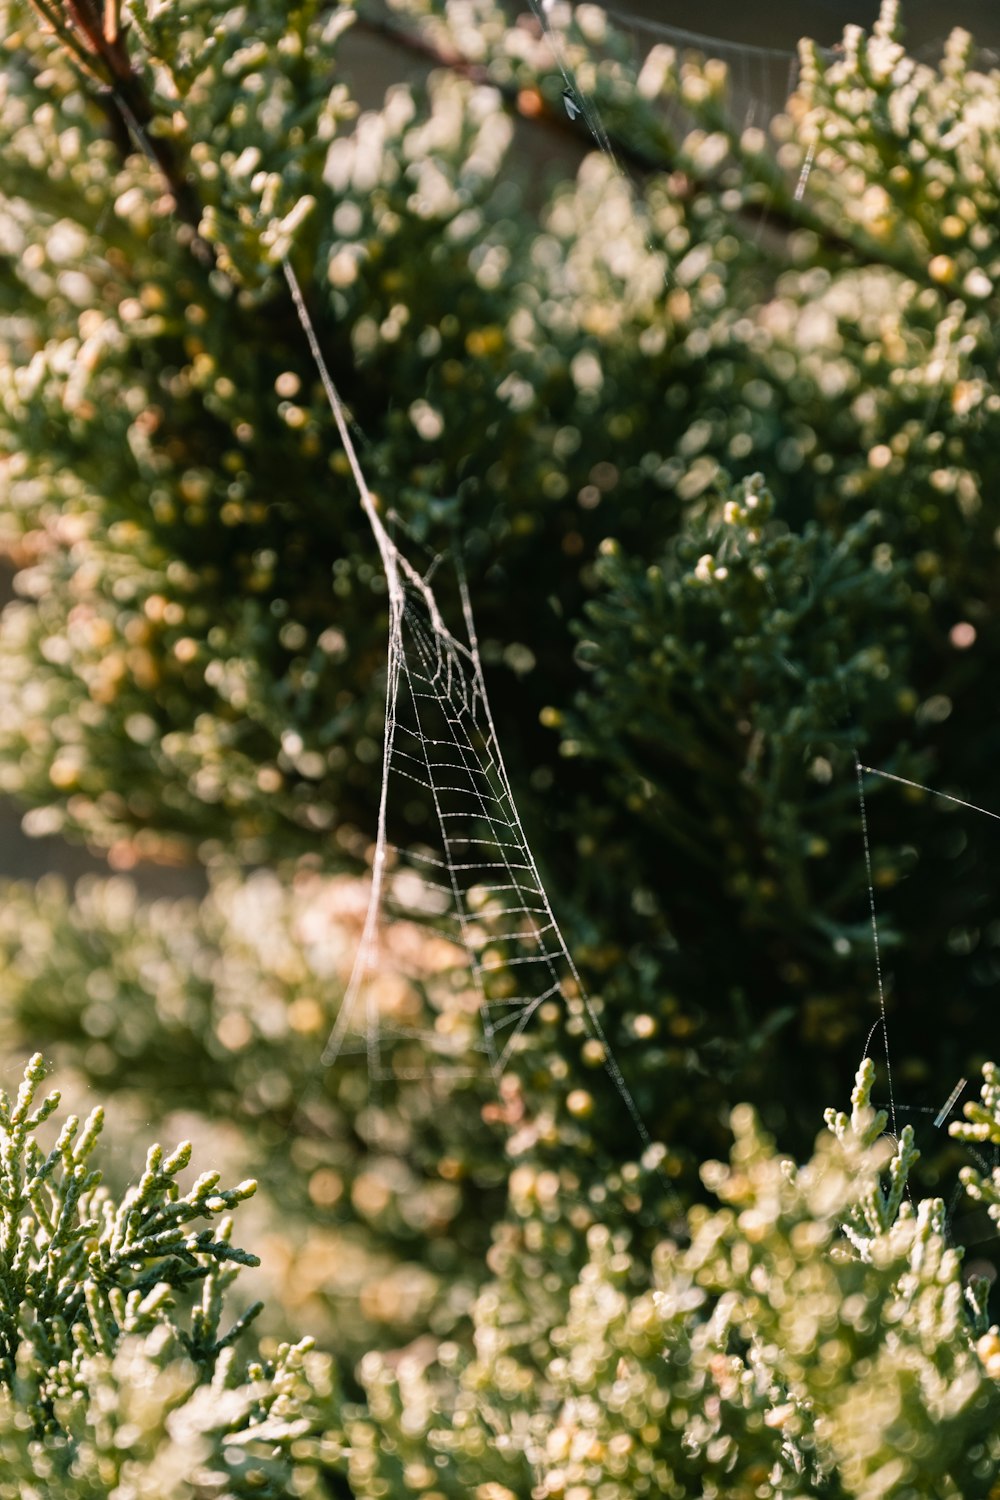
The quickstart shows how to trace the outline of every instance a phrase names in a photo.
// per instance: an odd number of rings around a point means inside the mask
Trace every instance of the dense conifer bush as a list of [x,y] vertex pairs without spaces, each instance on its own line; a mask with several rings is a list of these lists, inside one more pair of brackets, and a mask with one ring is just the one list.
[[[935,1188],[960,1162],[961,1142],[1000,1142],[995,1071],[922,1182],[910,1133],[888,1148],[868,1066],[812,1156],[817,1097],[838,1097],[878,1016],[855,758],[994,808],[997,729],[983,685],[996,665],[1000,80],[956,31],[935,68],[907,57],[894,4],[830,55],[804,43],[799,88],[769,132],[733,127],[719,65],[657,48],[636,79],[626,44],[593,6],[559,18],[567,67],[614,138],[615,161],[566,116],[549,39],[485,1],[397,5],[443,65],[360,115],[349,86],[353,10],[343,5],[0,2],[0,543],[18,574],[0,618],[0,788],[24,804],[29,830],[83,838],[124,870],[145,859],[202,862],[212,873],[204,900],[148,906],[121,881],[3,889],[3,1034],[9,1050],[45,1048],[79,1086],[124,1093],[149,1116],[193,1113],[264,1190],[254,1202],[274,1333],[314,1331],[340,1362],[294,1343],[246,1361],[220,1332],[229,1239],[169,1240],[170,1276],[149,1247],[102,1270],[103,1241],[137,1214],[216,1213],[216,1186],[183,1196],[159,1157],[117,1199],[87,1174],[96,1126],[41,1155],[25,1134],[40,1063],[0,1123],[1,1491],[61,1494],[548,1496],[985,1496],[996,1492],[999,1343],[979,1282],[966,1283]],[[499,733],[529,833],[611,1042],[657,1145],[642,1152],[602,1071],[602,1047],[539,1012],[504,1091],[492,1089],[459,952],[426,930],[398,928],[378,982],[381,1017],[444,1037],[449,1066],[430,1072],[411,1038],[396,1043],[377,1099],[363,1057],[318,1067],[357,940],[381,771],[386,594],[376,552],[280,269],[289,257],[356,425],[369,480],[413,551],[464,557]],[[939,800],[883,783],[869,788],[869,836],[900,1105],[934,1105],[992,1049],[978,1017],[999,972],[989,829]],[[555,141],[580,155],[573,182],[531,180],[528,153]],[[172,1307],[193,1274],[209,1289],[190,1325]],[[984,1164],[964,1184],[991,1214],[1000,1192]]]

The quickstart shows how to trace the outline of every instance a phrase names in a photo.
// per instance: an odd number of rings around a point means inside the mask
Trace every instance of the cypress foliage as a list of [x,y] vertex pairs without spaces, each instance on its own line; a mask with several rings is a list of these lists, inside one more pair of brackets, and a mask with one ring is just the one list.
[[46,1069],[39,1053],[27,1065],[15,1100],[0,1093],[0,1297],[0,1449],[4,1458],[0,1493],[11,1496],[27,1492],[95,1497],[112,1493],[206,1493],[286,1495],[302,1479],[300,1493],[323,1494],[321,1475],[340,1467],[331,1360],[311,1352],[309,1340],[279,1348],[273,1358],[238,1362],[233,1347],[261,1309],[256,1303],[223,1329],[226,1295],[240,1267],[258,1265],[257,1258],[231,1244],[233,1220],[218,1217],[253,1195],[255,1182],[221,1189],[218,1172],[203,1173],[183,1194],[177,1181],[193,1155],[190,1142],[183,1142],[167,1157],[154,1145],[136,1182],[115,1202],[93,1162],[104,1122],[99,1107],[83,1123],[71,1114],[48,1152],[39,1146],[38,1135],[60,1104],[56,1091],[36,1103]]
[[[351,1399],[340,1396],[330,1360],[296,1345],[238,1366],[219,1329],[229,1240],[181,1236],[177,1212],[215,1212],[216,1184],[183,1197],[159,1158],[101,1223],[157,1211],[174,1282],[145,1245],[129,1281],[86,1216],[56,1248],[63,1306],[17,1333],[30,1263],[56,1219],[29,1183],[64,1166],[55,1201],[70,1223],[92,1182],[69,1132],[46,1168],[12,1112],[5,1160],[3,1488],[39,1476],[54,1493],[322,1493],[587,1499],[634,1495],[987,1495],[993,1492],[999,1338],[901,1132],[886,1180],[870,1068],[812,1156],[817,1097],[837,1097],[878,1014],[855,759],[993,808],[997,733],[984,683],[1000,650],[997,622],[997,82],[957,31],[935,69],[908,58],[892,0],[869,38],[851,27],[834,56],[803,43],[800,87],[770,134],[732,126],[721,68],[658,48],[636,79],[615,29],[586,6],[568,24],[564,54],[619,155],[587,154],[571,184],[530,181],[522,147],[572,129],[549,45],[492,4],[399,6],[448,66],[361,116],[347,84],[353,9],[301,4],[0,2],[0,541],[17,570],[15,599],[0,613],[0,789],[21,800],[29,829],[83,838],[125,869],[143,858],[200,861],[214,872],[204,902],[146,907],[122,883],[5,888],[0,925],[7,1044],[50,1050],[91,1084],[228,1122],[265,1190],[259,1226],[301,1292],[272,1315],[286,1332],[303,1309],[340,1358]],[[517,1084],[492,1097],[455,954],[438,950],[412,993],[385,975],[382,1015],[449,1037],[451,1065],[430,1079],[412,1042],[397,1042],[377,1105],[361,1058],[325,1075],[315,1066],[349,967],[380,785],[385,603],[377,557],[280,269],[288,256],[364,443],[365,472],[415,548],[464,554],[501,741],[528,830],[616,1055],[659,1147],[638,1156],[592,1040],[537,1014]],[[987,822],[884,781],[868,788],[870,850],[900,1105],[934,1106],[988,1051],[975,1020],[997,979]],[[991,1069],[979,1103],[927,1167],[931,1187],[957,1165],[961,1143],[1000,1139]],[[190,1271],[212,1288],[196,1339],[169,1310]],[[964,1185],[993,1214],[1000,1187],[977,1166]]]

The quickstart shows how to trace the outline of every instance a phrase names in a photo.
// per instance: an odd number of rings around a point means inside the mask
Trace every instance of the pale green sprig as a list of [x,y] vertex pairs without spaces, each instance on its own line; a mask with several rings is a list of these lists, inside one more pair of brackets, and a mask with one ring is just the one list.
[[888,1234],[899,1221],[912,1216],[912,1208],[905,1199],[910,1173],[921,1154],[914,1144],[912,1127],[906,1126],[901,1133],[889,1162],[887,1181],[875,1174],[864,1187],[843,1226],[846,1236],[864,1258],[869,1258],[878,1239]]
[[[870,1177],[844,1222],[844,1232],[851,1243],[866,1260],[870,1257],[874,1241],[889,1232],[900,1218],[908,1216],[908,1205],[904,1202],[910,1173],[921,1152],[915,1147],[912,1127],[906,1125],[901,1132],[888,1165],[887,1181],[877,1174]],[[875,1077],[875,1065],[871,1058],[865,1056],[858,1069],[851,1097],[852,1115],[830,1109],[825,1111],[824,1118],[829,1129],[843,1144],[868,1152],[884,1135],[888,1117],[884,1110],[875,1110],[870,1101]]]
[[[196,1218],[214,1216],[254,1195],[256,1184],[251,1178],[232,1189],[219,1189],[219,1172],[204,1172],[182,1197],[175,1178],[190,1162],[192,1151],[191,1142],[182,1142],[164,1162],[162,1148],[156,1144],[148,1152],[145,1170],[138,1183],[125,1193],[108,1237],[103,1236],[91,1258],[91,1264],[104,1268],[145,1258],[152,1246],[157,1254],[176,1253],[187,1260],[195,1249],[216,1243],[208,1230],[193,1238],[183,1233],[181,1228]],[[257,1264],[256,1259],[219,1242],[221,1258],[238,1260],[245,1264]]]
[[949,1133],[954,1139],[977,1144],[1000,1144],[1000,1070],[994,1062],[987,1062],[983,1067],[983,1080],[978,1101],[970,1100],[963,1107],[965,1121],[957,1120],[949,1126]]
[[990,1277],[980,1275],[970,1275],[964,1291],[967,1314],[973,1335],[979,1337],[986,1333],[990,1326],[989,1298],[992,1285]]
[[871,1104],[871,1094],[875,1077],[875,1066],[871,1057],[865,1057],[859,1066],[851,1096],[852,1111],[850,1117],[844,1112],[829,1108],[824,1113],[824,1120],[830,1130],[842,1141],[851,1137],[862,1147],[866,1149],[872,1146],[884,1132],[889,1117],[885,1110],[876,1111]]
[[[963,1108],[965,1120],[953,1122],[949,1129],[950,1136],[958,1140],[981,1145],[1000,1145],[1000,1069],[993,1061],[983,1065],[983,1078],[979,1100],[968,1101]],[[995,1167],[986,1174],[974,1167],[963,1167],[959,1175],[966,1192],[974,1200],[983,1204],[994,1222],[1000,1223],[1000,1169]]]
[[[224,1293],[242,1265],[259,1265],[258,1258],[232,1244],[232,1218],[196,1228],[197,1220],[215,1221],[256,1192],[251,1179],[230,1188],[221,1187],[219,1172],[203,1172],[185,1193],[176,1179],[191,1161],[192,1145],[184,1141],[167,1156],[158,1144],[149,1149],[142,1174],[117,1205],[101,1183],[101,1172],[90,1163],[104,1124],[103,1112],[96,1108],[82,1124],[75,1114],[65,1121],[50,1152],[43,1152],[34,1135],[59,1106],[58,1092],[35,1104],[47,1070],[39,1054],[29,1060],[14,1102],[0,1093],[0,1385],[14,1386],[18,1346],[27,1341],[34,1347],[42,1367],[37,1396],[29,1404],[37,1426],[50,1422],[49,1404],[72,1387],[79,1360],[97,1352],[112,1355],[125,1335],[146,1335],[162,1324],[171,1327],[195,1360],[208,1373],[261,1309],[257,1303],[223,1333]],[[174,1295],[199,1280],[203,1285],[201,1302],[192,1315],[190,1332],[177,1324]]]

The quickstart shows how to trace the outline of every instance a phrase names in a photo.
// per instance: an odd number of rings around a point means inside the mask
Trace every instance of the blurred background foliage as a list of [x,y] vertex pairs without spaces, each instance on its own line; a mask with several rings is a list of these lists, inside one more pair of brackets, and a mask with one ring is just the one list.
[[[624,1073],[682,1198],[698,1192],[697,1164],[723,1146],[732,1101],[749,1098],[785,1147],[806,1151],[820,1099],[840,1097],[878,1012],[854,758],[996,809],[997,726],[988,691],[998,635],[998,80],[959,31],[931,66],[907,55],[891,4],[870,38],[851,28],[834,51],[804,44],[795,94],[766,130],[735,106],[723,67],[693,53],[656,48],[635,73],[632,37],[592,6],[554,17],[562,55],[590,115],[612,132],[614,160],[567,117],[550,37],[489,1],[399,4],[390,15],[437,65],[359,112],[343,67],[355,11],[312,3],[130,7],[128,101],[147,148],[130,138],[112,96],[78,71],[25,2],[0,7],[4,164],[0,253],[0,540],[17,578],[0,620],[0,787],[25,807],[29,831],[81,839],[123,871],[158,863],[210,872],[207,896],[150,906],[121,882],[6,888],[0,920],[7,1047],[44,1047],[93,1086],[134,1094],[140,1114],[188,1111],[268,1189],[253,1205],[281,1268],[275,1315],[334,1330],[347,1354],[462,1325],[507,1188],[502,1131],[556,1113],[520,1147],[577,1198],[576,1232],[617,1215],[659,1234],[667,1206],[627,1190],[635,1144],[592,1047],[539,1014],[525,1076],[508,1098],[492,1095],[458,955],[413,930],[391,939],[378,1009],[432,1040],[391,1042],[385,1083],[374,1093],[366,1057],[319,1068],[357,936],[380,780],[386,609],[378,560],[277,262],[289,254],[359,433],[366,472],[415,554],[460,551],[470,582],[497,729],[533,848]],[[995,840],[989,822],[908,788],[869,782],[869,828],[900,1117],[924,1121],[991,1048],[983,1020],[1000,974]],[[929,1151],[928,1182],[950,1169],[944,1148]]]
[[[430,1326],[444,1336],[468,1313],[493,1220],[503,1208],[506,1172],[494,1135],[478,1117],[491,1096],[488,1069],[470,1073],[468,1061],[478,1055],[478,1008],[450,984],[458,955],[406,923],[394,927],[375,989],[384,1025],[417,1019],[421,1003],[451,1020],[446,1056],[428,1060],[412,1041],[396,1043],[390,1060],[406,1079],[380,1101],[369,1082],[367,1053],[343,1056],[334,1070],[318,1065],[331,1020],[329,999],[343,990],[360,936],[366,893],[357,881],[301,874],[287,886],[263,870],[247,878],[221,877],[204,900],[137,901],[134,886],[122,878],[81,880],[73,900],[54,877],[29,888],[8,883],[2,893],[5,1039],[15,1049],[28,1034],[50,1038],[49,1056],[66,1073],[81,1072],[134,1123],[164,1117],[234,1173],[254,1174],[263,1191],[245,1213],[267,1245],[259,1281],[271,1311],[335,1345],[350,1362],[377,1342],[397,1342]],[[120,1158],[108,1165],[114,1181],[130,1169]],[[400,980],[393,965],[405,964],[410,982]]]

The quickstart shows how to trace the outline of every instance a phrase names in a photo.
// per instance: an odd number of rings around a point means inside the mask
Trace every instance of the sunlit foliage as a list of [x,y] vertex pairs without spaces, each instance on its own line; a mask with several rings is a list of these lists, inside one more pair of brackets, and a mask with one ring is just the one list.
[[[0,1495],[40,1476],[59,1495],[226,1492],[602,1500],[631,1496],[972,1496],[996,1493],[999,1341],[902,1130],[886,1184],[866,1069],[853,1108],[801,1169],[777,1155],[763,1127],[808,1159],[818,1098],[840,1089],[877,1014],[854,756],[995,807],[996,731],[985,683],[996,670],[1000,449],[997,147],[1000,83],[956,32],[936,68],[909,59],[889,0],[871,38],[851,27],[835,56],[804,44],[799,88],[769,132],[733,123],[722,66],[658,47],[635,77],[626,45],[595,6],[553,16],[580,97],[613,146],[600,152],[567,113],[549,39],[485,1],[412,0],[395,8],[446,65],[360,114],[348,83],[353,9],[318,3],[79,4],[0,2],[0,543],[18,575],[0,621],[0,789],[21,799],[29,831],[83,837],[126,870],[146,859],[205,862],[216,872],[203,902],[145,907],[122,882],[3,891],[4,1038],[10,1049],[50,1045],[76,1080],[194,1114],[265,1188],[258,1226],[271,1256],[272,1327],[308,1318],[361,1380],[343,1404],[327,1358],[295,1350],[240,1367],[174,1322],[145,1244],[136,1286],[101,1271],[101,1213],[62,1236],[30,1177],[65,1166],[61,1204],[77,1211],[72,1131],[48,1169],[11,1135],[0,1208],[33,1207],[4,1237],[1,1306],[8,1328],[62,1264],[61,1301],[10,1343],[0,1426]],[[279,265],[289,255],[359,434],[368,478],[415,551],[463,553],[511,780],[575,953],[657,1148],[636,1162],[591,1037],[537,1014],[522,1079],[491,1096],[465,977],[430,933],[397,932],[418,982],[379,981],[378,1022],[435,1034],[446,1065],[426,1070],[413,1037],[393,1041],[377,1101],[366,1056],[327,1076],[316,1065],[348,968],[377,802],[383,725],[384,581]],[[981,1004],[1000,972],[989,846],[942,803],[884,788],[871,798],[871,867],[889,976],[898,1087],[924,1105],[982,1062]],[[997,1081],[991,1069],[955,1142],[997,1143]],[[996,1218],[1000,1187],[985,1161],[963,1173],[969,1194]],[[533,169],[549,147],[575,157],[572,182]],[[153,1179],[177,1207],[154,1162],[122,1213],[145,1213]],[[729,1167],[702,1163],[723,1147],[729,1118],[737,1138]],[[183,1255],[230,1255],[224,1236]]]

